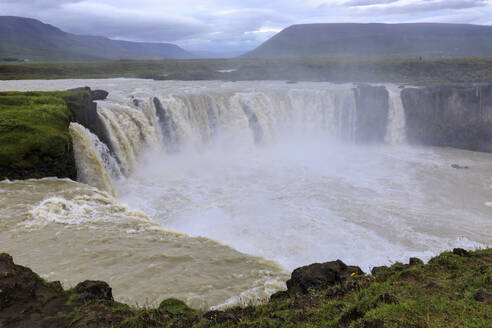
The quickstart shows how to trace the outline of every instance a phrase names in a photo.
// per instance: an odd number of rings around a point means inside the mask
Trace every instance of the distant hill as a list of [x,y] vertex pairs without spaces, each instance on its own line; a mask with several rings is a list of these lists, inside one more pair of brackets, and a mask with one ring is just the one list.
[[295,25],[288,27],[265,42],[254,50],[243,55],[244,58],[287,58],[354,57],[410,57],[414,56],[433,57],[457,57],[480,56],[492,56],[492,26],[484,26],[464,24],[421,23],[415,24],[357,24],[346,23],[342,24],[315,24]]
[[194,57],[192,55],[176,45],[167,43],[153,43],[133,42],[112,40],[106,37],[78,35],[67,33],[53,26],[34,19],[10,16],[0,16],[0,61],[7,59],[28,59],[32,61],[81,61],[104,60],[137,59],[153,59],[174,58],[181,59]]

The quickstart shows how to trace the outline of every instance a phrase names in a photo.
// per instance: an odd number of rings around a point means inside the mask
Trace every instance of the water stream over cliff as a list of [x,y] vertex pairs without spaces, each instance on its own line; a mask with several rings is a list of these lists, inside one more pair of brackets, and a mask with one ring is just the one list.
[[[365,270],[397,260],[407,261],[412,255],[427,259],[441,251],[453,247],[482,247],[491,245],[492,189],[492,155],[449,149],[411,147],[406,145],[405,114],[397,86],[384,86],[388,96],[387,120],[367,126],[367,111],[376,109],[362,107],[354,86],[323,83],[243,82],[162,82],[139,80],[62,81],[0,82],[1,89],[64,89],[85,85],[110,91],[109,99],[98,102],[98,112],[112,144],[104,145],[90,131],[73,122],[71,128],[80,181],[96,187],[101,191],[71,181],[51,179],[36,181],[0,183],[0,193],[5,194],[0,233],[0,247],[20,257],[20,263],[29,265],[51,279],[61,279],[69,285],[83,278],[106,279],[114,287],[116,296],[138,302],[155,302],[165,297],[179,296],[197,307],[254,300],[282,288],[288,270],[310,263],[338,259],[359,265]],[[383,138],[379,143],[360,141],[361,128],[380,131]],[[456,170],[450,166],[455,163],[470,166],[470,170]]]

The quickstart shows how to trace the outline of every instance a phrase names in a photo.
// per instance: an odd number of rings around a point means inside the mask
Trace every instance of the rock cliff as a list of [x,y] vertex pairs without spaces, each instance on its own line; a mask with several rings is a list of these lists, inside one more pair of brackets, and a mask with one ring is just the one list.
[[409,143],[443,147],[452,147],[476,151],[492,152],[492,84],[486,85],[451,85],[431,86],[419,88],[407,88],[402,91],[402,101],[405,109],[407,134]]

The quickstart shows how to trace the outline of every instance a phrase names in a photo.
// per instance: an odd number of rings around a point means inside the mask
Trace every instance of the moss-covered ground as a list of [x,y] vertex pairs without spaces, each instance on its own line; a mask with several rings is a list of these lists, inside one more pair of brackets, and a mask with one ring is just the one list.
[[[241,80],[274,80],[352,82],[387,82],[415,84],[492,82],[492,57],[472,57],[464,58],[401,58],[338,59],[334,58],[300,59],[244,59],[240,58],[226,59],[165,60],[147,61],[74,62],[26,63],[0,63],[0,80],[25,79],[95,78],[114,78],[118,77],[135,78],[177,79],[190,80],[198,79]],[[237,69],[233,72],[218,73],[217,70]]]
[[136,309],[120,303],[98,301],[75,305],[73,312],[62,314],[71,318],[73,328],[91,321],[86,318],[107,318],[113,316],[113,320],[107,327],[304,327],[436,327],[474,327],[481,328],[492,327],[492,249],[473,251],[466,255],[457,255],[450,252],[446,252],[434,258],[427,264],[414,260],[412,264],[397,263],[389,267],[381,267],[374,270],[372,275],[355,276],[349,284],[336,285],[320,290],[313,289],[305,296],[292,297],[285,291],[273,295],[267,304],[233,308],[222,311],[205,311],[189,309],[183,302],[173,299],[164,300],[157,309]]
[[[82,90],[75,91],[47,92],[0,92],[0,165],[3,175],[0,179],[9,177],[9,172],[14,172],[14,177],[19,178],[16,174],[20,174],[24,178],[37,178],[45,176],[49,172],[49,167],[53,167],[54,173],[61,161],[66,161],[72,150],[72,145],[68,127],[74,116],[74,112],[81,102],[86,91]],[[65,176],[71,176],[74,172],[68,172]],[[73,171],[74,168],[67,166],[67,170]],[[48,170],[47,172],[41,172],[40,170]]]

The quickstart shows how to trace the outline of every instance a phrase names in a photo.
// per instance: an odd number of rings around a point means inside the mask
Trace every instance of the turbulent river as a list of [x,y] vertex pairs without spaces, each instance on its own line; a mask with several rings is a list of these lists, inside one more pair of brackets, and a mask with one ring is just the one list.
[[[52,178],[37,180],[0,182],[0,250],[12,253],[16,262],[29,266],[49,280],[60,280],[66,288],[84,279],[100,279],[110,283],[118,300],[141,305],[153,305],[166,297],[178,297],[196,308],[261,301],[277,290],[284,289],[288,273],[297,266],[338,259],[361,266],[364,270],[417,256],[425,259],[452,247],[478,248],[492,245],[492,155],[453,149],[408,146],[405,140],[405,118],[398,88],[386,85],[391,98],[385,145],[364,145],[353,142],[355,130],[355,101],[351,85],[336,85],[325,83],[243,82],[161,82],[142,80],[116,79],[108,80],[0,81],[0,90],[58,90],[84,86],[108,90],[109,99],[98,102],[98,113],[106,128],[111,145],[107,146],[82,126],[75,123],[70,126],[79,175],[79,182]],[[471,167],[467,170],[455,170],[452,164]]]

